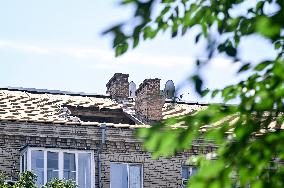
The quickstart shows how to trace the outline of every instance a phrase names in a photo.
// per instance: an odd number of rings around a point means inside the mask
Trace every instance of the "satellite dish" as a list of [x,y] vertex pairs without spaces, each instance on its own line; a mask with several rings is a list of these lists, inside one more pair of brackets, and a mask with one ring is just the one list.
[[174,97],[175,93],[175,89],[174,82],[172,80],[168,80],[165,85],[164,94],[166,98],[171,99]]
[[135,98],[136,85],[132,80],[129,84],[129,97]]

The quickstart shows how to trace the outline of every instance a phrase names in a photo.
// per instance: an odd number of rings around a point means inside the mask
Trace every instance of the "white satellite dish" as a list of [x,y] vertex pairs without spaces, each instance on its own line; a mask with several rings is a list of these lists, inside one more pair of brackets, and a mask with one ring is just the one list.
[[175,96],[175,86],[173,81],[172,80],[168,80],[165,85],[164,94],[166,98],[171,99]]
[[129,84],[129,97],[135,98],[136,85],[132,80]]

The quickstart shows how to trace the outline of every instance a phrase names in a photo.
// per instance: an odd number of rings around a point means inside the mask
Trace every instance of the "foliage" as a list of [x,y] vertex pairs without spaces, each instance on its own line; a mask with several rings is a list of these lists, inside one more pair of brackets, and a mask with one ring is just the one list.
[[20,178],[18,182],[17,181],[13,187],[14,188],[21,188],[25,187],[30,188],[36,188],[35,182],[37,178],[38,177],[31,172],[28,171],[23,173],[20,176]]
[[[10,184],[5,182],[5,178],[6,178],[4,174],[0,173],[0,188],[37,188],[37,185],[36,187],[35,183],[38,177],[31,172],[27,171],[21,174],[20,175],[20,179],[13,185]],[[41,187],[43,188],[75,188],[77,187],[73,181],[69,180],[65,181],[57,179],[53,179],[53,180],[47,183],[45,183],[47,184]]]
[[[283,31],[284,23],[284,0],[260,0],[256,1],[242,0],[151,0],[144,1],[135,0],[123,0],[122,6],[131,5],[135,6],[135,11],[133,19],[137,22],[125,22],[111,28],[104,33],[114,33],[113,45],[117,56],[126,52],[131,45],[134,49],[142,40],[151,40],[162,32],[170,33],[173,38],[182,36],[193,28],[199,28],[199,32],[195,37],[195,42],[199,43],[200,39],[207,40],[207,56],[209,60],[219,53],[224,54],[231,58],[233,62],[240,62],[244,64],[237,73],[247,72],[250,76],[245,80],[225,88],[208,92],[204,88],[199,71],[192,77],[196,90],[201,96],[210,95],[214,97],[221,95],[225,105],[210,104],[207,109],[198,112],[191,116],[184,116],[165,120],[148,129],[142,129],[138,131],[137,135],[145,140],[144,147],[153,153],[153,157],[170,156],[190,148],[194,140],[202,138],[217,145],[216,153],[217,157],[215,160],[209,160],[204,156],[199,156],[195,161],[200,166],[200,170],[189,182],[191,187],[233,187],[237,186],[244,187],[250,185],[255,188],[268,187],[284,187],[284,169],[280,162],[284,160],[284,132],[280,130],[284,120],[284,57],[284,35]],[[239,43],[252,35],[260,36],[274,45],[277,57],[254,64],[242,61],[238,54]],[[203,68],[207,61],[197,60],[198,71]],[[171,126],[178,123],[185,124],[185,128],[172,129]],[[236,99],[241,102],[236,106],[225,104]],[[246,14],[237,13],[241,8]],[[138,23],[132,26],[128,23]],[[133,31],[128,32],[131,26]],[[129,28],[126,33],[125,27]]]
[[0,188],[1,188],[1,185],[3,185],[5,181],[5,174],[0,172]]
[[74,188],[77,186],[74,186],[74,182],[70,180],[64,181],[57,179],[52,180],[54,181],[49,182],[44,186],[47,188]]

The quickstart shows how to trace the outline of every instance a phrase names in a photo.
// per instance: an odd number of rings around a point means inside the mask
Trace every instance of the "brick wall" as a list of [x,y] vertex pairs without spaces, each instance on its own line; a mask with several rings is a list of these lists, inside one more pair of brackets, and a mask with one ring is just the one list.
[[154,79],[145,79],[140,85],[136,92],[135,110],[137,115],[138,116],[146,121],[148,120],[153,121],[158,121],[162,119],[162,108],[164,104],[165,101],[163,96],[161,95],[160,90],[160,79],[156,78]]
[[[98,181],[97,154],[101,138],[100,128],[98,126],[66,125],[40,124],[28,124],[12,122],[0,122],[0,171],[4,172],[15,180],[20,168],[20,149],[26,146],[70,149],[86,149],[94,151],[95,167],[95,176],[96,188]],[[195,155],[199,152],[205,153],[210,152],[215,148],[209,145],[201,148],[198,144],[188,151],[171,158],[160,158],[157,160],[151,160],[151,154],[143,150],[141,144],[137,139],[133,138],[134,129],[127,128],[107,127],[106,132],[106,143],[103,147],[101,156],[102,166],[102,179],[104,188],[109,187],[110,183],[110,162],[139,163],[143,164],[143,181],[144,187],[178,187],[181,183],[181,165],[184,164],[190,155]]]
[[114,75],[109,81],[106,85],[107,89],[107,93],[108,93],[113,97],[111,98],[117,99],[121,99],[128,98],[129,94],[129,84],[128,80],[129,74],[115,73]]

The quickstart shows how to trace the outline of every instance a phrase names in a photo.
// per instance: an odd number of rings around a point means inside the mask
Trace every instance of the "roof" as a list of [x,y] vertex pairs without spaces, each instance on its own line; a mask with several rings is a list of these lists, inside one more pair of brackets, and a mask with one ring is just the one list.
[[[59,124],[70,124],[93,125],[98,125],[101,123],[95,122],[83,122],[71,115],[68,119],[64,115],[67,111],[63,106],[86,107],[97,107],[100,109],[121,109],[126,113],[130,115],[135,114],[134,107],[135,101],[132,100],[126,101],[122,104],[120,104],[106,95],[88,94],[82,93],[66,92],[51,90],[23,89],[25,88],[0,88],[0,120],[5,121],[33,122]],[[164,119],[181,115],[189,114],[205,108],[206,105],[196,103],[174,102],[165,101],[166,102],[162,110],[163,118]],[[114,126],[123,127],[141,127],[138,125],[119,124]]]

